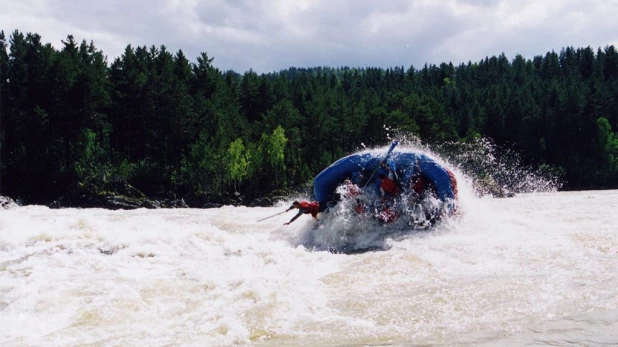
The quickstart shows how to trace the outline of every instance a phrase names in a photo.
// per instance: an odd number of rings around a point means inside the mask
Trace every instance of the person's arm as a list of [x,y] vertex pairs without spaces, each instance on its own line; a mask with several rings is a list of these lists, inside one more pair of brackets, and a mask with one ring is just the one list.
[[299,211],[289,222],[285,223],[284,224],[284,225],[288,225],[296,220],[299,216],[303,214],[303,212],[300,208]]
[[394,172],[391,169],[391,168],[386,161],[382,161],[381,164],[382,168],[383,168],[387,171],[386,175],[389,179],[394,180],[395,180],[396,176]]

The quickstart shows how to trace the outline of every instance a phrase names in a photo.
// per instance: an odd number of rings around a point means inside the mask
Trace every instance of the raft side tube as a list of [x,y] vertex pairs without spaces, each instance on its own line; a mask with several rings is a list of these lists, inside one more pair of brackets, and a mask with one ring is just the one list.
[[438,197],[440,200],[445,201],[448,199],[456,199],[451,177],[446,169],[431,158],[425,154],[409,153],[400,153],[392,158],[397,164],[397,169],[404,174],[399,178],[403,186],[405,186],[410,182],[410,178],[420,169],[420,172],[431,181],[436,188]]
[[[408,187],[411,177],[419,171],[436,187],[437,198],[445,202],[457,200],[456,183],[455,178],[449,170],[439,164],[433,159],[425,154],[413,152],[400,152],[394,151],[387,161],[389,166],[396,174],[402,187]],[[378,174],[387,171],[378,166],[383,159],[372,153],[363,153],[350,155],[340,159],[325,169],[314,178],[314,194],[317,201],[328,201],[333,199],[333,194],[338,186],[347,178],[354,180],[360,171],[364,169],[370,173],[375,173],[370,182],[367,183],[367,187],[372,186],[379,190],[379,184]]]
[[367,165],[367,163],[373,159],[373,155],[370,153],[365,153],[363,154],[355,154],[344,157],[332,164],[317,175],[314,180],[314,193],[316,201],[327,201],[332,199],[332,195],[336,188],[347,178],[351,178]]

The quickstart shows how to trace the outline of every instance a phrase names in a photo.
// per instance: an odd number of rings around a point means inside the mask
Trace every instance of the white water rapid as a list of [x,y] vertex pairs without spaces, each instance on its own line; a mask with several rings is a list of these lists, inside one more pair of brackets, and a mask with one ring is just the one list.
[[333,230],[311,230],[314,222],[306,215],[289,226],[282,225],[294,215],[294,211],[257,223],[258,219],[283,211],[291,200],[271,208],[224,207],[219,209],[191,209],[112,211],[96,209],[50,209],[36,205],[0,211],[0,346],[350,346],[471,345],[484,346],[521,345],[600,346],[618,343],[618,191],[594,191],[522,194],[507,199],[477,198],[462,191],[460,215],[442,221],[432,231],[390,234],[376,229],[365,235],[348,235],[345,243],[375,250],[345,254],[323,250],[324,243],[345,237]]

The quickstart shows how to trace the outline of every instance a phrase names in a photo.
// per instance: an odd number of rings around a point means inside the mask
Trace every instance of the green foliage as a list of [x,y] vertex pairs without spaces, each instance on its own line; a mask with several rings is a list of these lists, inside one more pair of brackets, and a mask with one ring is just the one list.
[[260,141],[259,150],[261,153],[260,157],[269,169],[264,171],[264,174],[268,177],[273,175],[275,179],[273,188],[279,187],[279,180],[285,172],[285,147],[288,140],[285,136],[285,130],[280,126],[278,126],[273,130],[272,135],[269,135],[262,133]]
[[205,191],[209,190],[216,191],[220,191],[223,185],[223,181],[220,175],[222,174],[220,169],[222,156],[212,147],[206,132],[202,132],[196,142],[190,145],[189,155],[182,159],[181,170],[181,176],[184,183],[188,185],[191,189],[199,191]]
[[249,144],[247,150],[247,158],[249,158],[247,169],[247,177],[258,177],[262,176],[264,172],[263,167],[264,169],[264,156],[261,144]]
[[269,139],[267,152],[270,164],[272,168],[276,170],[278,169],[283,170],[285,169],[284,158],[284,152],[285,146],[288,140],[285,136],[285,131],[281,126],[277,126],[277,128],[273,130],[273,132]]
[[80,146],[82,149],[80,157],[74,164],[74,168],[78,178],[82,182],[97,180],[103,180],[103,170],[104,166],[103,159],[105,153],[99,144],[96,139],[96,135],[91,129],[85,129],[82,134],[82,138],[80,142]]
[[170,53],[166,47],[127,46],[123,54],[108,65],[105,55],[91,42],[78,42],[69,34],[58,49],[42,42],[40,35],[15,31],[8,38],[0,31],[0,141],[2,182],[12,182],[1,189],[5,194],[23,197],[28,202],[45,202],[63,193],[74,181],[127,181],[147,194],[195,191],[225,192],[242,187],[248,193],[303,185],[336,159],[366,146],[386,145],[390,136],[404,134],[433,145],[453,141],[473,141],[489,136],[500,147],[510,147],[522,153],[526,163],[565,173],[568,187],[616,186],[618,171],[618,53],[613,45],[600,49],[564,47],[559,53],[551,51],[528,60],[518,55],[511,61],[503,54],[456,66],[450,63],[427,64],[421,68],[293,68],[269,74],[223,72],[213,66],[213,58],[202,52],[194,63],[181,51]]
[[235,190],[237,190],[236,185],[241,183],[247,177],[249,173],[248,169],[250,158],[249,152],[245,148],[245,147],[241,138],[237,138],[234,142],[231,142],[228,150],[226,160],[229,177],[234,183],[235,187]]
[[119,165],[115,166],[111,166],[109,171],[109,175],[112,181],[127,182],[133,178],[136,173],[137,168],[135,164],[131,163],[130,164],[125,157]]
[[607,170],[610,176],[617,177],[614,175],[618,175],[618,134],[614,133],[609,122],[606,118],[602,117],[597,119],[599,142],[602,148],[602,155],[607,166]]

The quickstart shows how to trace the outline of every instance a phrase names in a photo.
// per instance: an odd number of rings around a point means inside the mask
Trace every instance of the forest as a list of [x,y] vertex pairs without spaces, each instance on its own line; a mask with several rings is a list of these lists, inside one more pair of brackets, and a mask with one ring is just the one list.
[[310,184],[315,175],[339,158],[362,148],[387,145],[390,131],[420,139],[424,144],[465,143],[490,138],[497,147],[520,152],[523,164],[561,174],[565,189],[618,188],[618,53],[613,45],[597,49],[566,47],[527,59],[519,55],[511,59],[502,54],[458,65],[444,62],[438,65],[381,67],[293,67],[269,73],[223,71],[217,68],[214,59],[205,52],[194,58],[185,56],[182,50],[171,52],[165,47],[127,46],[122,55],[110,61],[94,42],[78,42],[69,34],[59,48],[44,42],[39,34],[15,31],[9,34],[0,31],[0,194],[21,199],[26,203],[49,203],[74,185],[90,184],[110,190],[119,183],[127,183],[149,196],[181,195],[195,192],[261,194]]

